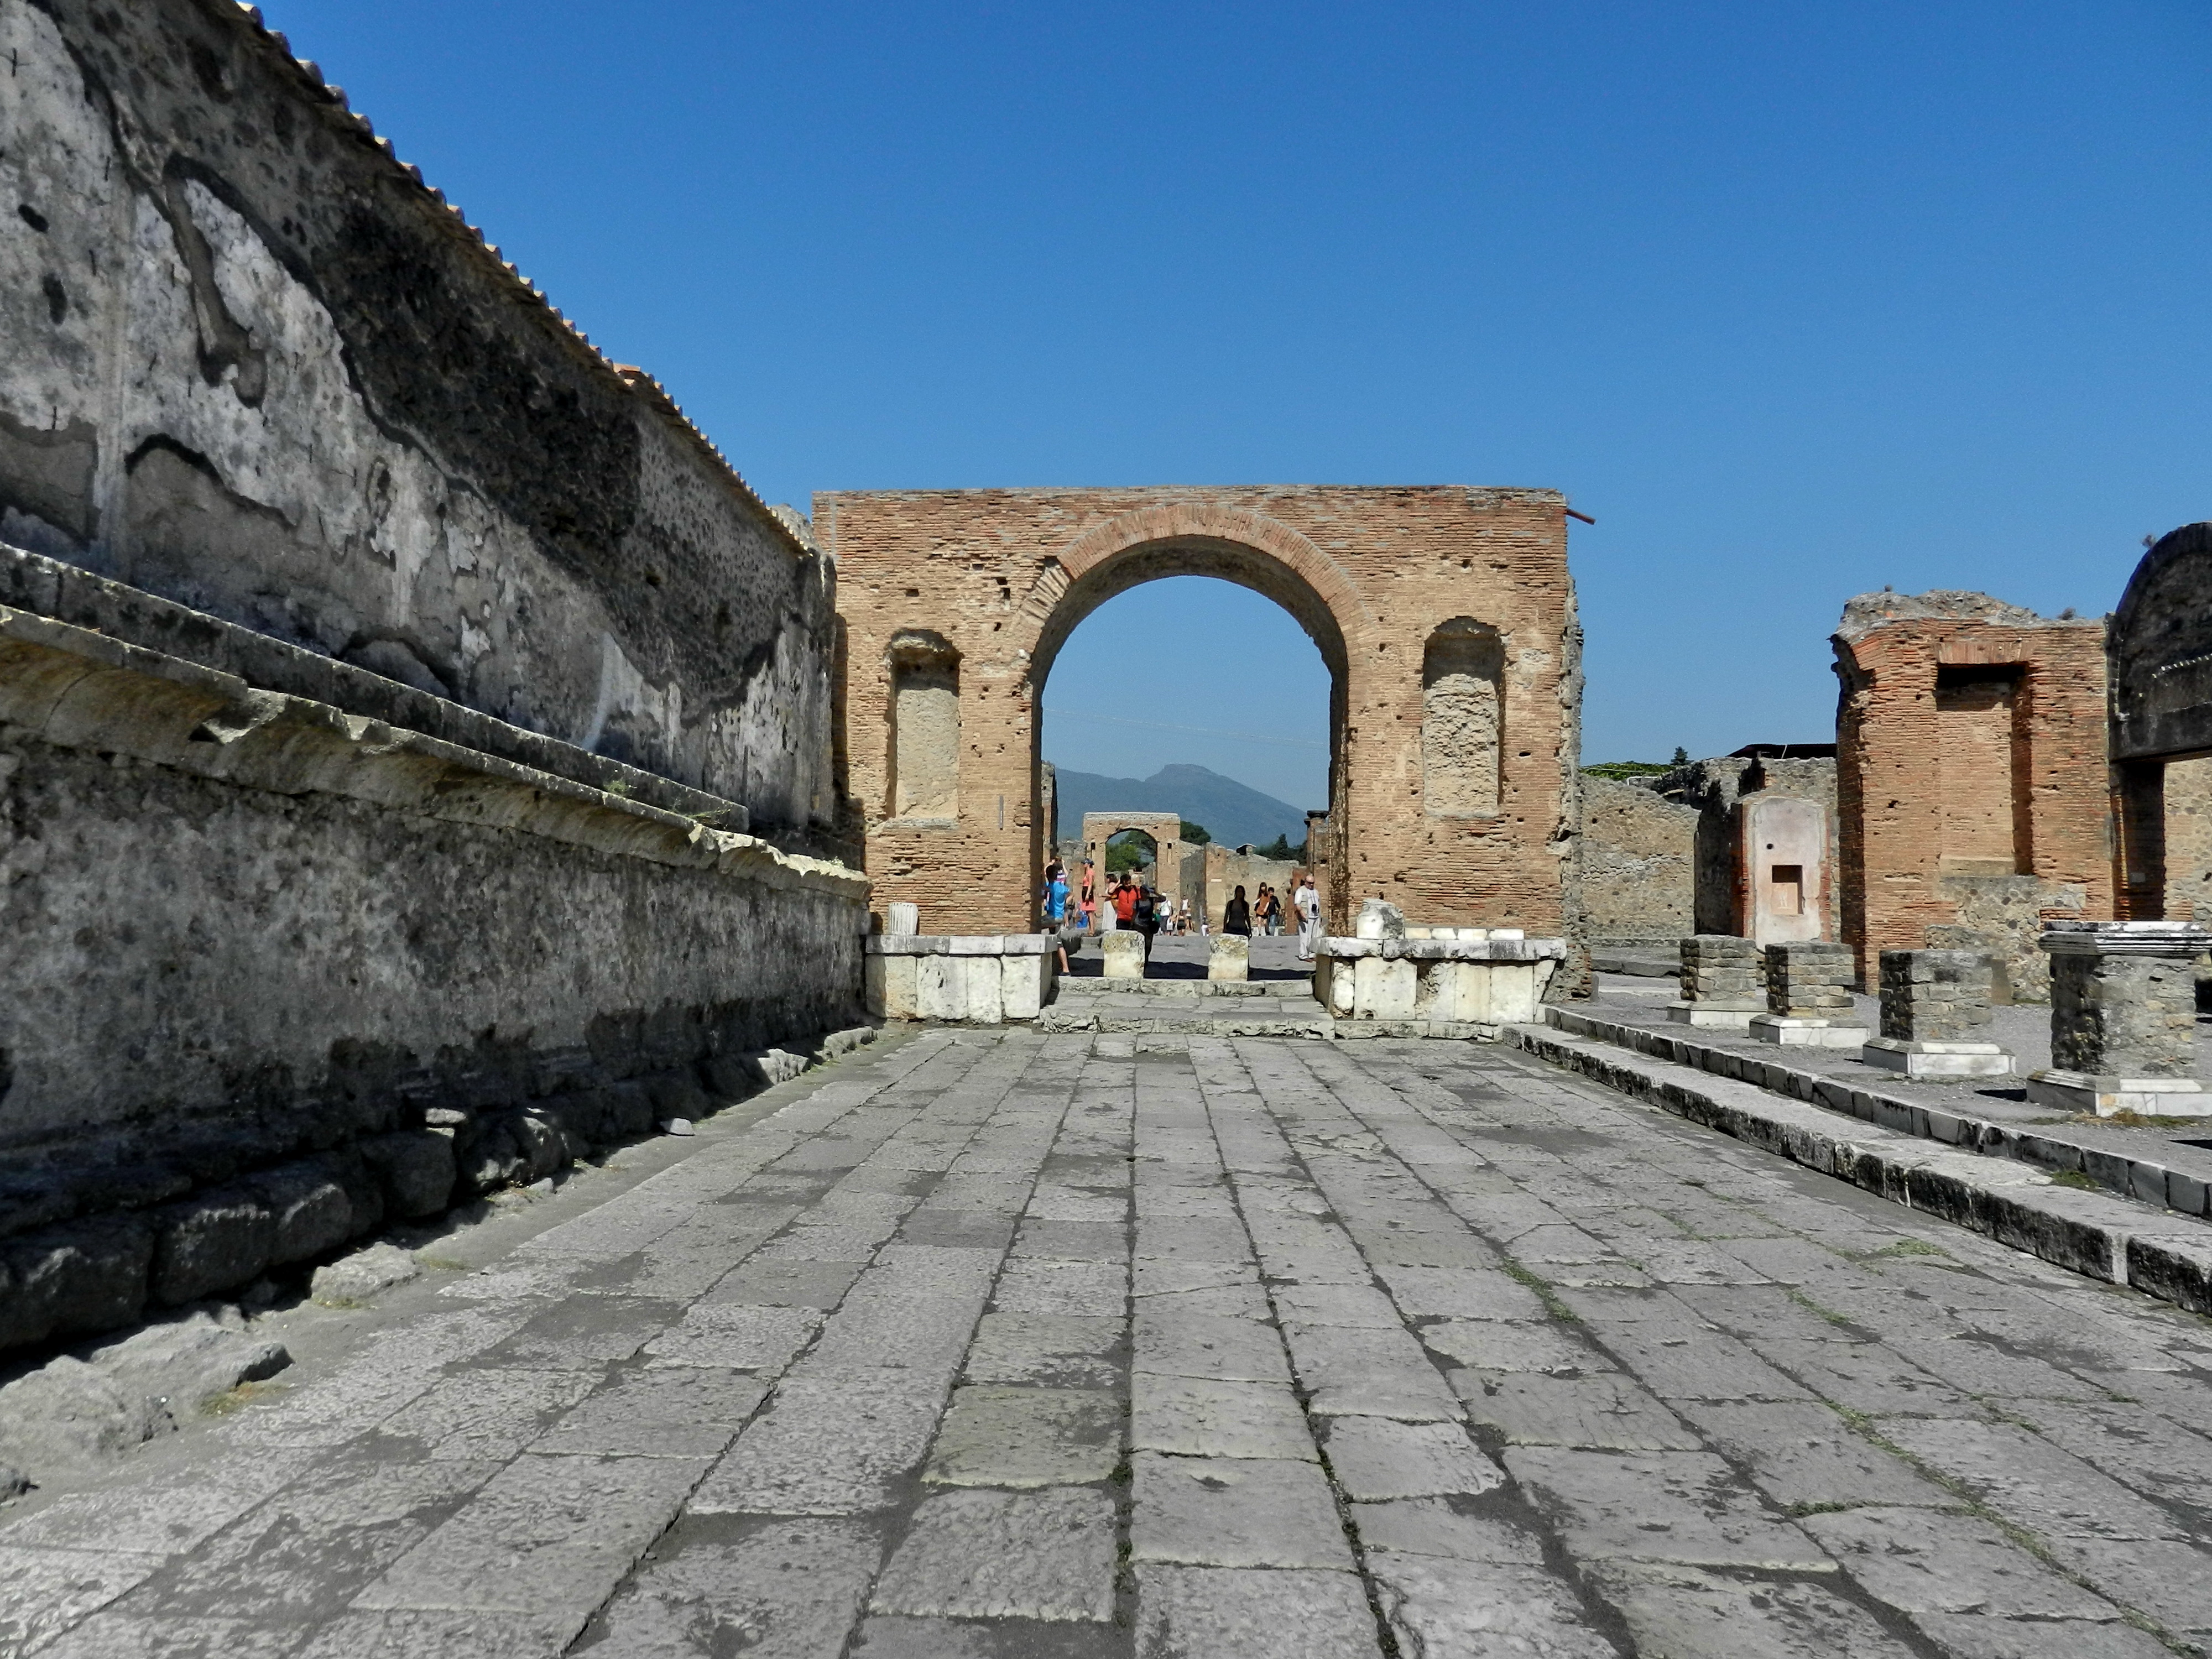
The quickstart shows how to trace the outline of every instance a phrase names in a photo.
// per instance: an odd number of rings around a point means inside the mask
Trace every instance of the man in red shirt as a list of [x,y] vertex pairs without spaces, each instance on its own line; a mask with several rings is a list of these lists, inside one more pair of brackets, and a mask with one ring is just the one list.
[[1119,927],[1126,929],[1133,925],[1139,890],[1125,872],[1111,896]]

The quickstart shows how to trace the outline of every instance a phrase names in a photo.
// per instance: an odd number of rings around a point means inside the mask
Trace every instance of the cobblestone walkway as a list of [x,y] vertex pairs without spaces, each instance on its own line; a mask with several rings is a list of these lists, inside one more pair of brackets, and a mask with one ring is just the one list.
[[1353,1656],[1932,1656],[2148,1659],[2212,1635],[2212,1325],[2061,1273],[1487,1046],[938,1031],[842,1060],[805,1097],[447,1287],[341,1362],[199,1432],[192,1458],[53,1503],[0,1529],[0,1651],[69,1656],[745,1655],[909,1659],[1026,1655],[1350,1659]]

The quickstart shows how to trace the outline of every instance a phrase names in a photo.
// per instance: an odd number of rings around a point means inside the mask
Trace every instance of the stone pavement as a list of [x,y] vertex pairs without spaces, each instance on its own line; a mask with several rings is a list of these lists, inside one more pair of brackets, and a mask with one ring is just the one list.
[[1485,1044],[1121,1036],[933,1029],[844,1058],[764,1115],[438,1290],[353,1349],[185,1436],[183,1454],[0,1517],[0,1651],[82,1656],[853,1655],[857,1659],[1045,1655],[1277,1659],[1515,1655],[2151,1659],[2212,1638],[2212,1324],[2068,1275]]

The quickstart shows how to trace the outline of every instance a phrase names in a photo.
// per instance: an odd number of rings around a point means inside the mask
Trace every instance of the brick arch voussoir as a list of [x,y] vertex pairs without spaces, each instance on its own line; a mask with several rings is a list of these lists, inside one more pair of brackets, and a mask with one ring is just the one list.
[[1136,509],[1091,527],[1056,556],[1071,586],[1124,552],[1141,547],[1183,539],[1235,543],[1273,558],[1311,590],[1334,617],[1340,633],[1347,641],[1364,633],[1372,618],[1352,580],[1316,545],[1294,528],[1263,515],[1236,508],[1187,503],[1163,503]]

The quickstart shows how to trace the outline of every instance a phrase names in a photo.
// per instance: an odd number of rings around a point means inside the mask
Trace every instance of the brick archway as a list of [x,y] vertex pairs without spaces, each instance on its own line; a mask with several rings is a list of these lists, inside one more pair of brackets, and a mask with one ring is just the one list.
[[[1275,488],[830,493],[816,497],[816,534],[836,558],[843,630],[838,778],[881,903],[915,901],[930,932],[1008,932],[1033,927],[1045,831],[1037,814],[1041,689],[1066,638],[1097,605],[1146,580],[1193,574],[1227,579],[1281,603],[1312,637],[1333,675],[1329,831],[1324,858],[1335,927],[1364,896],[1391,897],[1414,920],[1567,933],[1577,915],[1579,634],[1565,566],[1565,500],[1545,489]],[[1493,810],[1474,813],[1425,808],[1425,645],[1440,630],[1474,617],[1500,641]],[[933,711],[957,696],[958,781],[955,810],[928,819],[897,817],[890,787],[899,768],[902,684],[890,641],[921,631],[943,638],[958,653],[956,690],[935,684]],[[928,714],[933,742],[943,738],[942,712]]]
[[1103,927],[1109,915],[1103,901],[1106,890],[1106,846],[1114,836],[1133,830],[1152,841],[1155,853],[1155,885],[1172,896],[1180,886],[1182,851],[1182,820],[1178,814],[1146,811],[1086,813],[1083,817],[1081,836],[1085,858],[1091,863],[1102,902],[1099,916]]

